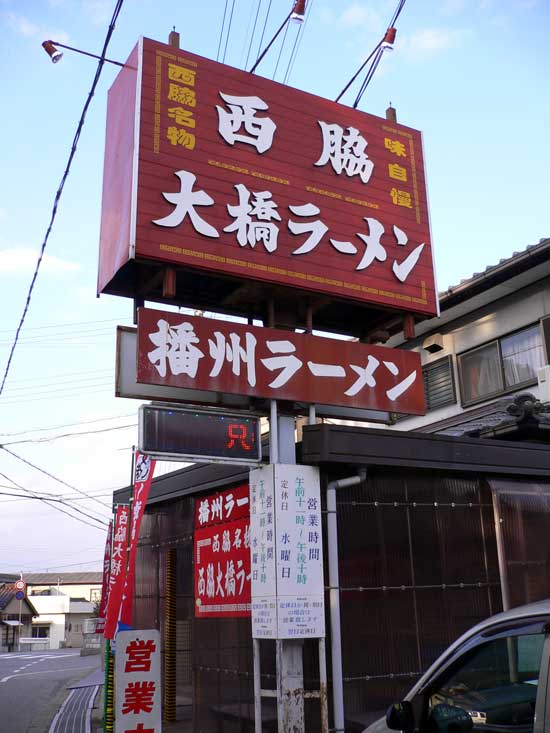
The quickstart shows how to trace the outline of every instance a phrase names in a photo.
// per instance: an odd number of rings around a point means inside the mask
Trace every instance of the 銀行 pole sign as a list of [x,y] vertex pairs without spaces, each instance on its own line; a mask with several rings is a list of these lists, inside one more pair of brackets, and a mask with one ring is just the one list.
[[426,315],[437,313],[421,132],[148,39],[141,39],[109,92],[98,289],[105,292],[118,271],[132,260],[162,262],[215,274],[275,284],[336,298]]

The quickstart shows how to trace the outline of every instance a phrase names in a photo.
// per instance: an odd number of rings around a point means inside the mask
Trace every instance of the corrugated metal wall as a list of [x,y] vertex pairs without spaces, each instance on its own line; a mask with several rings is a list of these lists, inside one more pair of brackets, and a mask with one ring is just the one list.
[[420,674],[449,644],[472,624],[500,609],[500,591],[490,490],[475,478],[447,478],[428,472],[371,471],[366,484],[337,492],[339,539],[343,664],[346,719],[356,722],[357,728],[382,715],[389,702],[399,700]]
[[[458,636],[477,621],[502,609],[491,490],[483,478],[446,476],[439,472],[370,469],[366,484],[337,492],[339,539],[344,688],[347,731],[357,731],[381,714],[390,702],[400,699],[421,672]],[[165,583],[165,558],[168,550],[176,548],[176,699],[178,720],[193,716],[196,733],[224,733],[253,730],[253,672],[250,619],[195,619],[193,591],[193,540],[194,498],[189,497],[148,508],[143,520],[137,562],[135,616],[136,627],[159,628],[164,635]],[[550,497],[502,498],[514,606],[549,594],[550,538],[547,531]],[[275,644],[262,641],[262,688],[275,688]],[[305,643],[304,668],[306,689],[319,687],[316,642]],[[274,701],[263,701],[265,731],[277,730]],[[317,703],[309,700],[306,705],[307,731],[319,730]]]

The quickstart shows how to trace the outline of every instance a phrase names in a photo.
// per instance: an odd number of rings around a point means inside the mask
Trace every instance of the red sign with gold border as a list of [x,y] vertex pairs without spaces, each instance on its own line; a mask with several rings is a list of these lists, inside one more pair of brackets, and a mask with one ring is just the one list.
[[421,134],[413,129],[144,38],[130,57],[130,66],[122,70],[109,95],[99,279],[99,291],[103,290],[122,264],[133,257],[154,260],[264,282],[431,316],[437,312]]

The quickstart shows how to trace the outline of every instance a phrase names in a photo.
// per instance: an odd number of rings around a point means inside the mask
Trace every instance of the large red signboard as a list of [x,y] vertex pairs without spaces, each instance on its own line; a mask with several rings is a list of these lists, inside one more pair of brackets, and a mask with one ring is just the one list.
[[425,414],[425,405],[420,356],[415,352],[303,334],[163,311],[141,308],[138,317],[138,347],[137,380],[144,383],[266,398],[415,414]]
[[251,607],[251,589],[250,578],[251,558],[249,526],[249,488],[247,484],[223,492],[196,499],[194,543],[194,566],[195,614],[197,618],[241,616],[249,616]]
[[160,261],[250,280],[262,281],[350,300],[429,315],[437,313],[421,135],[418,131],[147,39],[142,39],[109,93],[99,277],[98,291],[106,290],[118,270],[132,258]]

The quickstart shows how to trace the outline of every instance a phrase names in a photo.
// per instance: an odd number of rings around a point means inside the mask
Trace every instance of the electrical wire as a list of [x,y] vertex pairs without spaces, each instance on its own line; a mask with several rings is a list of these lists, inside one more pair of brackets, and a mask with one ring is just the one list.
[[[71,328],[84,325],[89,325],[103,323],[118,323],[122,320],[127,320],[130,318],[126,315],[115,319],[107,319],[90,321],[74,322],[54,324],[45,325],[33,327],[28,327],[26,331],[41,331],[45,329],[58,328]],[[0,334],[5,333],[11,333],[12,329],[0,329]]]
[[391,28],[394,28],[397,20],[404,7],[406,0],[399,0],[398,4],[387,28],[384,37],[380,40],[371,53],[334,101],[338,102],[369,62],[371,62],[364,80],[353,104],[353,108],[357,107],[378,66],[384,52],[382,46],[385,36]]
[[269,3],[266,14],[263,28],[258,47],[257,56],[257,58],[260,54],[267,25],[272,3],[272,0],[269,0]]
[[86,493],[50,473],[36,465],[0,444],[0,448],[15,458],[64,486],[89,499],[101,505],[110,509],[110,505],[93,497],[91,497]]
[[251,35],[250,36],[250,41],[246,58],[243,68],[246,69],[248,65],[249,58],[251,51],[255,33],[257,23],[261,7],[263,0],[258,0],[257,10]]
[[228,44],[229,39],[231,31],[233,16],[235,4],[235,0],[232,0],[232,4],[229,22],[228,24],[228,28],[227,32],[223,58],[221,63],[225,63],[226,56]]
[[275,79],[280,61],[285,44],[287,37],[290,23],[287,23],[285,29],[282,41],[274,71],[272,76],[272,80],[276,80]]
[[[46,504],[77,521],[97,529],[103,529],[104,526],[108,526],[108,524],[94,517],[89,517],[102,526],[100,527],[72,514],[59,506],[51,500],[42,498],[41,500]],[[38,495],[34,492],[21,486],[14,481],[2,472],[0,472],[0,476],[11,482],[17,488],[36,497]],[[76,507],[69,507],[78,513],[87,516],[91,516]]]
[[86,436],[131,428],[136,428],[138,424],[135,423],[125,425],[80,432],[67,433],[49,437],[30,439],[26,439],[4,443],[2,447],[14,445],[29,444],[39,444],[72,437],[79,437]]
[[136,413],[131,413],[118,416],[113,416],[104,418],[100,418],[73,423],[50,426],[38,428],[33,428],[23,431],[12,433],[0,433],[0,436],[9,437],[17,437],[17,436],[35,432],[42,432],[44,431],[72,427],[106,421],[134,417]]
[[253,74],[260,63],[266,55],[282,31],[288,24],[293,13],[294,4],[290,11],[285,18],[265,48],[257,58],[249,73]]
[[300,48],[304,32],[310,16],[313,5],[315,0],[309,0],[307,7],[306,17],[301,25],[298,33],[296,37],[294,45],[283,81],[286,85],[294,66],[295,60]]
[[[82,565],[88,565],[97,563],[101,566],[103,562],[103,557],[95,560],[85,561],[78,563],[65,564],[56,566],[44,566],[38,569],[29,569],[23,570],[24,574],[36,573],[37,572],[47,572],[50,570],[56,570],[61,568],[70,567],[74,567]],[[102,567],[96,572],[101,573],[102,571]]]
[[218,45],[217,55],[216,56],[216,60],[219,61],[221,47],[226,16],[227,12],[228,4],[228,0],[225,0],[225,5],[220,34]]
[[108,29],[94,78],[88,96],[84,105],[71,148],[66,166],[56,193],[49,223],[40,251],[36,266],[27,295],[23,312],[11,348],[0,388],[0,395],[2,394],[22,328],[29,308],[32,295],[42,260],[57,213],[58,205],[68,177],[86,117],[87,112],[92,100],[102,72],[109,43],[114,30],[117,19],[122,7],[123,0],[117,0]]
[[[10,398],[2,401],[2,406],[11,405],[18,405],[30,402],[41,402],[53,399],[59,401],[60,398],[56,395],[51,395],[51,389],[50,394],[39,397],[31,397],[28,399]],[[85,390],[86,395],[96,394],[110,394],[112,397],[112,383],[109,389],[108,385],[94,389]],[[77,390],[71,394],[64,392],[62,396],[63,402],[73,399],[81,397],[83,393],[83,390]]]

